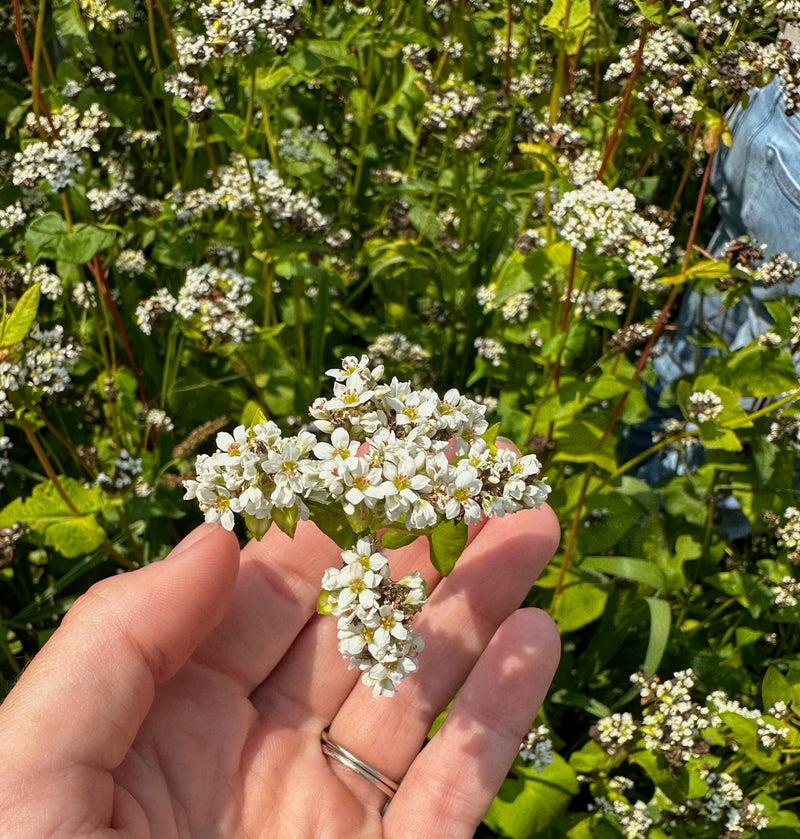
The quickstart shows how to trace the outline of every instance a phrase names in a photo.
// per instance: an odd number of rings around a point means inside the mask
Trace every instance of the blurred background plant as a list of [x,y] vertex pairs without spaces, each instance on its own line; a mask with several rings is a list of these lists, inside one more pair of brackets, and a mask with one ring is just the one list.
[[[479,833],[486,837],[792,837],[797,836],[800,583],[795,579],[800,523],[794,479],[800,420],[793,407],[800,389],[791,354],[800,336],[799,301],[788,293],[766,304],[775,325],[764,337],[734,350],[713,329],[697,333],[698,367],[661,390],[659,421],[653,419],[654,360],[669,341],[685,289],[723,291],[730,306],[763,276],[741,242],[717,260],[704,250],[718,217],[707,179],[716,148],[731,141],[724,114],[751,89],[779,75],[790,111],[800,106],[800,54],[777,36],[780,20],[800,17],[794,2],[574,0],[389,0],[362,5],[316,0],[49,0],[14,0],[0,9],[0,174],[0,473],[0,693],[5,692],[75,598],[98,578],[161,558],[199,519],[179,487],[216,433],[261,413],[289,433],[308,423],[307,405],[338,358],[364,352],[398,378],[475,395],[520,447],[543,459],[563,531],[562,549],[525,602],[550,611],[563,631],[564,659],[549,700]],[[798,274],[797,264],[780,260],[771,269],[787,286]]]

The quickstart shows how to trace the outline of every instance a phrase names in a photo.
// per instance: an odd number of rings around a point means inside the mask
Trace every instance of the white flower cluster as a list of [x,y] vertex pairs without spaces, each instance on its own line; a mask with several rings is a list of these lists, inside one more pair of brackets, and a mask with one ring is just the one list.
[[166,78],[163,85],[166,92],[189,103],[189,112],[187,117],[190,122],[201,122],[210,118],[215,110],[214,98],[209,94],[207,85],[203,85],[195,78],[185,71],[181,71]]
[[631,192],[623,188],[610,189],[600,181],[592,180],[580,188],[568,192],[552,207],[551,218],[565,240],[579,252],[585,252],[591,244],[602,254],[621,257],[632,275],[647,291],[652,287],[648,285],[668,256],[673,243],[672,236],[656,224],[636,212],[636,199]]
[[122,273],[134,275],[144,273],[147,268],[147,263],[145,255],[141,250],[128,248],[121,250],[114,263],[116,270]]
[[362,670],[362,682],[373,690],[373,696],[392,696],[404,677],[418,670],[417,653],[425,646],[422,637],[411,629],[412,617],[420,610],[427,600],[425,583],[417,571],[396,582],[391,580],[388,559],[379,551],[380,543],[371,543],[369,538],[361,538],[353,550],[342,551],[343,568],[327,568],[322,578],[322,611],[338,617],[338,648],[343,657],[349,661],[349,668]]
[[197,330],[211,343],[242,343],[252,339],[255,323],[243,313],[243,309],[252,301],[251,289],[253,280],[230,268],[220,268],[206,264],[198,268],[190,269],[176,299],[166,288],[160,289],[156,294],[139,303],[136,310],[136,321],[145,334],[151,334],[154,321],[161,314],[175,312],[189,328]]
[[687,407],[687,414],[689,419],[695,422],[702,423],[710,421],[719,417],[723,410],[722,399],[712,391],[708,390],[693,392],[689,397]]
[[49,269],[45,264],[41,263],[34,266],[29,263],[26,264],[23,276],[26,285],[40,284],[41,295],[50,300],[56,300],[62,296],[63,290],[62,282],[60,277]]
[[[5,455],[13,446],[9,436],[2,435],[4,436],[0,436],[0,477],[7,475],[10,471],[11,463],[10,459]],[[5,486],[4,482],[0,479],[0,490],[2,490]]]
[[646,750],[662,752],[672,765],[683,766],[695,753],[705,751],[703,732],[711,725],[709,709],[693,701],[690,692],[695,683],[694,673],[690,670],[675,672],[672,678],[662,682],[656,677],[648,678],[635,673],[630,680],[638,686],[642,703],[646,706],[640,728]]
[[[688,59],[692,54],[692,45],[676,30],[663,27],[652,32],[645,45],[642,55],[642,67],[650,72],[673,79],[673,83],[679,81],[687,82],[691,80],[691,68],[675,59]],[[605,81],[619,81],[630,75],[634,68],[635,57],[639,47],[638,39],[621,50],[619,61],[612,64],[607,69],[604,77]]]
[[800,583],[789,575],[784,575],[779,583],[772,587],[772,593],[774,597],[774,605],[778,608],[790,608],[798,605],[798,597],[800,597]]
[[617,749],[632,741],[636,736],[638,729],[637,725],[632,716],[629,712],[617,712],[611,715],[601,718],[592,729],[592,736],[597,742],[611,750]]
[[[443,519],[476,523],[484,516],[503,515],[525,508],[539,507],[547,497],[550,487],[537,477],[541,466],[534,454],[518,457],[508,449],[492,451],[480,435],[486,431],[485,408],[452,389],[441,398],[431,389],[413,390],[409,382],[380,383],[383,367],[368,368],[368,356],[344,358],[341,369],[326,371],[335,379],[333,399],[318,398],[309,409],[319,431],[331,434],[330,442],[317,442],[315,435],[303,430],[296,437],[282,438],[278,426],[270,422],[217,435],[218,453],[197,458],[197,481],[186,481],[187,498],[197,498],[209,521],[219,521],[231,530],[234,512],[244,513],[250,521],[267,522],[274,510],[291,508],[300,519],[309,517],[305,498],[338,501],[356,531],[403,523],[408,530],[425,530]],[[456,459],[451,463],[446,455],[453,447]]]
[[780,284],[791,285],[800,275],[800,264],[784,253],[779,253],[764,260],[754,272],[754,279],[759,282],[763,287],[768,288]]
[[0,208],[0,232],[13,229],[24,224],[27,219],[27,215],[20,201],[16,202],[4,208]]
[[315,145],[326,145],[330,139],[323,125],[313,127],[305,125],[300,126],[284,129],[281,133],[277,143],[278,156],[282,159],[289,159],[301,162],[310,162],[313,158],[313,150]]
[[622,794],[611,799],[600,797],[595,797],[595,805],[600,812],[612,815],[619,823],[624,839],[645,839],[650,835],[649,831],[654,821],[648,812],[647,805],[642,801],[637,801],[632,804]]
[[572,290],[571,301],[575,307],[574,316],[580,315],[589,320],[594,319],[608,312],[618,315],[624,314],[627,307],[623,294],[620,290],[612,288],[590,289],[585,291],[576,289]]
[[549,728],[545,725],[539,725],[528,732],[519,748],[519,757],[525,763],[531,765],[535,772],[541,772],[553,763],[554,757],[554,751]]
[[414,343],[401,333],[396,332],[392,333],[382,333],[368,346],[367,353],[372,360],[378,364],[384,364],[388,361],[409,364],[417,367],[426,363],[429,358],[429,353],[418,344]]
[[230,165],[219,167],[215,177],[218,185],[211,191],[201,188],[184,193],[173,191],[172,196],[178,221],[187,222],[209,210],[220,210],[252,216],[258,222],[263,213],[272,218],[275,224],[288,221],[300,230],[317,231],[326,229],[330,224],[330,219],[320,212],[318,199],[295,193],[285,185],[281,177],[266,159],[258,158],[250,160],[236,154]]
[[707,768],[701,771],[700,777],[709,787],[703,799],[705,813],[712,821],[721,821],[725,818],[726,836],[733,839],[742,835],[746,828],[751,827],[761,830],[769,827],[769,819],[764,813],[764,806],[745,799],[743,791],[730,775],[724,772],[717,773]]
[[12,170],[12,181],[15,185],[30,188],[43,179],[47,181],[53,191],[57,192],[75,184],[75,175],[84,171],[85,167],[82,151],[99,151],[98,133],[109,126],[106,116],[95,102],[83,114],[71,105],[64,105],[60,112],[53,113],[49,120],[29,113],[25,122],[25,129],[34,137],[42,137],[46,139],[33,139],[19,152],[15,154]]
[[64,329],[59,324],[50,330],[43,330],[38,324],[34,324],[20,349],[0,361],[0,417],[13,414],[12,394],[27,388],[37,395],[62,393],[70,382],[70,371],[80,355],[80,346],[73,338],[64,338]]
[[203,34],[196,36],[178,36],[176,43],[179,61],[184,66],[193,64],[206,65],[211,61],[229,55],[249,54],[254,50],[259,36],[265,36],[278,52],[285,50],[294,31],[297,11],[305,5],[305,0],[226,0],[210,0],[199,5],[198,11],[202,19],[205,30]]
[[126,489],[132,485],[134,481],[142,472],[142,458],[135,458],[123,447],[114,463],[110,475],[103,471],[98,474],[95,480],[95,485],[101,488],[106,492],[116,492]]
[[78,0],[78,6],[81,13],[92,26],[98,26],[109,30],[125,26],[133,22],[127,10],[117,8],[109,4],[108,0]]
[[502,359],[506,354],[506,349],[504,345],[495,339],[487,337],[479,337],[475,339],[474,344],[478,357],[490,362],[493,366],[497,367],[501,365]]
[[456,125],[471,116],[480,107],[482,91],[465,87],[461,90],[457,87],[449,87],[442,89],[434,89],[431,93],[430,99],[425,103],[425,115],[421,123],[426,129],[445,132],[449,125]]
[[789,506],[785,510],[783,514],[785,521],[776,531],[776,535],[778,540],[781,545],[791,548],[797,547],[800,543],[800,509],[793,506]]
[[[538,476],[541,465],[535,455],[518,456],[506,448],[493,450],[481,436],[486,431],[485,408],[452,389],[441,398],[430,389],[413,390],[409,382],[382,383],[383,366],[370,369],[368,356],[343,358],[341,368],[326,371],[334,380],[332,398],[319,397],[309,409],[317,429],[330,436],[330,442],[319,442],[314,434],[305,430],[286,438],[271,420],[217,434],[217,452],[196,458],[196,479],[184,481],[187,499],[196,499],[207,520],[233,530],[236,514],[241,514],[252,534],[261,537],[275,520],[282,526],[310,517],[310,504],[334,504],[344,513],[354,533],[375,533],[384,528],[428,531],[442,521],[476,523],[486,516],[499,516],[542,505],[550,489]],[[320,609],[339,617],[340,650],[353,667],[363,670],[362,680],[377,694],[392,695],[401,678],[414,671],[421,642],[410,630],[410,619],[425,601],[424,583],[416,573],[396,582],[389,579],[388,565],[375,540],[360,539],[354,550],[343,552],[344,568],[325,571]]]

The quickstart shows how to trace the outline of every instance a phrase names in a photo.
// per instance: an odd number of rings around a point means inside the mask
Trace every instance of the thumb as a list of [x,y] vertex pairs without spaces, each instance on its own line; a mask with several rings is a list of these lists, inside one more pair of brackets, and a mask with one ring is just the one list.
[[152,703],[156,685],[174,675],[208,633],[220,622],[232,597],[238,569],[239,547],[234,535],[215,525],[201,525],[181,542],[164,561],[97,583],[76,602],[58,629],[29,666],[0,709],[0,743],[19,744],[18,757],[24,762],[26,753],[37,752],[36,744],[45,744],[53,765],[82,764],[109,770],[121,763]]

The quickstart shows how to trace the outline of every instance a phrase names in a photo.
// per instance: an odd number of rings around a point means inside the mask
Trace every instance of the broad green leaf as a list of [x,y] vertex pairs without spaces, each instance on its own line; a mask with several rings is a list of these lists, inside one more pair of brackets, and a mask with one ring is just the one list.
[[617,467],[616,455],[611,437],[602,442],[602,431],[584,420],[575,420],[563,429],[558,440],[558,446],[552,459],[555,462],[593,463],[599,468],[612,473]]
[[508,258],[500,270],[494,283],[496,287],[494,305],[498,307],[503,305],[510,297],[540,285],[553,267],[544,251],[538,250],[526,256],[515,250]]
[[466,546],[468,537],[468,526],[462,521],[456,524],[451,521],[443,520],[433,528],[428,538],[431,562],[436,570],[443,576],[447,576],[453,569],[458,559]]
[[57,241],[55,251],[55,258],[66,263],[80,265],[86,264],[99,252],[108,248],[114,241],[113,235],[110,231],[94,225],[84,224],[74,225],[73,231],[61,235]]
[[540,773],[525,773],[524,777],[510,777],[504,781],[484,820],[488,826],[501,835],[513,839],[526,839],[547,830],[564,812],[579,788],[574,771],[560,755],[555,754],[553,762]]
[[24,339],[33,323],[37,314],[41,290],[40,284],[36,283],[25,291],[18,301],[14,309],[5,319],[0,328],[0,349],[11,347]]
[[64,493],[70,500],[74,510],[70,508],[51,481],[43,481],[34,488],[30,497],[24,501],[17,499],[0,511],[0,527],[8,527],[20,522],[28,526],[33,534],[47,546],[55,548],[65,557],[73,558],[90,553],[102,545],[107,535],[94,516],[107,506],[99,487],[86,487],[70,477],[60,477],[59,483]]
[[790,353],[782,349],[771,349],[760,346],[757,341],[733,353],[726,361],[726,381],[735,386],[740,394],[754,397],[773,396],[789,391],[798,386],[798,376],[793,364]]
[[624,556],[586,556],[581,562],[581,568],[598,571],[648,585],[656,589],[664,588],[665,583],[663,571],[651,562],[647,560]]
[[770,665],[765,674],[762,683],[762,695],[763,705],[765,710],[770,708],[780,701],[785,702],[787,706],[791,704],[792,700],[792,688],[788,681],[776,665]]
[[579,750],[572,752],[569,758],[569,763],[574,770],[579,773],[593,773],[599,770],[608,769],[613,765],[613,759],[606,750],[593,740],[588,740]]
[[354,546],[357,540],[357,536],[352,529],[344,512],[339,504],[331,505],[308,501],[310,518],[319,529],[342,549],[348,549]]
[[269,71],[259,67],[256,71],[256,90],[258,94],[262,96],[283,85],[293,74],[292,68],[286,65],[282,65],[273,70]]
[[590,0],[554,0],[552,6],[548,12],[540,21],[540,26],[564,40],[569,53],[574,53],[578,48],[585,32],[592,23],[592,12]]
[[66,224],[62,216],[54,212],[49,212],[33,220],[28,226],[25,232],[25,244],[27,259],[33,265],[43,256],[55,258],[56,245],[58,240],[67,230]]
[[607,590],[591,583],[585,582],[580,582],[573,585],[566,586],[554,600],[552,615],[562,633],[567,633],[579,629],[599,618],[603,613],[608,597]]
[[348,45],[337,40],[311,40],[305,43],[308,51],[315,55],[329,60],[335,64],[346,66],[354,70],[358,70],[358,61],[356,56],[350,49]]
[[387,549],[395,549],[403,547],[409,544],[419,537],[420,534],[406,531],[393,530],[389,530],[381,537],[382,546]]
[[657,671],[664,654],[669,638],[671,623],[671,611],[668,601],[653,597],[646,597],[646,601],[650,611],[650,634],[643,669],[646,674],[652,674]]

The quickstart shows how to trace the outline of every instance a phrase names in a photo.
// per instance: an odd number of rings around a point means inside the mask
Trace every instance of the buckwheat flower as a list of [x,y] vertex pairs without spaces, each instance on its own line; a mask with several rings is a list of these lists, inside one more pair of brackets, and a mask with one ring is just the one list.
[[477,500],[483,487],[476,468],[468,464],[459,463],[456,467],[453,475],[447,487],[448,499],[445,506],[445,515],[448,520],[464,520],[468,524],[478,523],[482,517],[482,509]]
[[381,468],[372,465],[366,458],[352,456],[343,460],[344,471],[341,477],[343,486],[345,490],[342,505],[346,513],[355,514],[357,506],[362,506],[367,509],[374,509],[384,496],[383,475]]
[[495,285],[488,284],[490,285],[480,285],[476,290],[475,295],[485,314],[491,311],[495,308],[496,291],[497,290]]
[[133,249],[124,249],[119,254],[114,263],[114,267],[122,273],[134,275],[144,273],[147,266],[145,254],[141,250]]
[[0,233],[4,230],[12,230],[16,227],[22,226],[27,221],[27,216],[23,207],[20,201],[17,201],[12,204],[4,208],[0,208]]
[[135,318],[138,325],[142,332],[146,335],[150,335],[152,332],[153,323],[160,315],[174,311],[177,301],[173,295],[166,288],[162,288],[155,295],[140,302],[137,307],[135,313]]
[[391,459],[387,458],[384,462],[382,471],[384,479],[379,488],[383,496],[387,518],[391,521],[397,521],[405,515],[420,498],[420,493],[428,493],[432,487],[428,475],[418,472],[418,467],[413,458],[404,454],[400,454]]
[[791,729],[786,726],[776,726],[771,723],[762,721],[757,730],[757,735],[763,748],[770,750],[780,747],[782,743],[787,742],[791,734]]
[[706,391],[692,393],[689,398],[687,408],[687,415],[690,420],[700,423],[707,422],[716,419],[722,414],[723,408],[721,399],[711,390],[704,390]]
[[798,596],[800,596],[800,583],[790,576],[785,575],[778,584],[771,588],[774,598],[774,605],[778,608],[790,608],[798,605]]
[[768,349],[779,349],[784,343],[784,339],[778,334],[772,331],[768,331],[759,336],[758,342],[759,346]]
[[521,292],[509,298],[501,307],[501,312],[503,319],[510,323],[523,322],[528,318],[535,298],[531,292]]
[[347,430],[341,427],[333,429],[331,433],[331,438],[330,443],[324,442],[317,443],[312,450],[316,458],[321,461],[325,461],[337,457],[346,458],[351,456],[355,456],[360,445],[358,441],[352,441]]
[[519,747],[519,756],[522,761],[531,765],[535,772],[541,772],[553,763],[554,751],[549,729],[546,725],[541,725],[530,730]]
[[474,344],[478,357],[483,358],[488,361],[494,366],[497,367],[501,365],[501,361],[506,352],[506,348],[498,341],[491,338],[479,337],[475,339]]
[[637,736],[637,725],[629,712],[618,712],[609,716],[603,717],[593,726],[591,732],[594,739],[602,745],[614,750],[621,748]]
[[144,416],[144,421],[146,425],[162,432],[170,432],[174,430],[174,424],[170,417],[162,409],[149,409]]
[[27,285],[40,284],[41,294],[48,299],[53,301],[59,299],[63,293],[63,287],[61,279],[58,275],[50,270],[46,265],[40,263],[35,266],[27,264],[23,276]]

